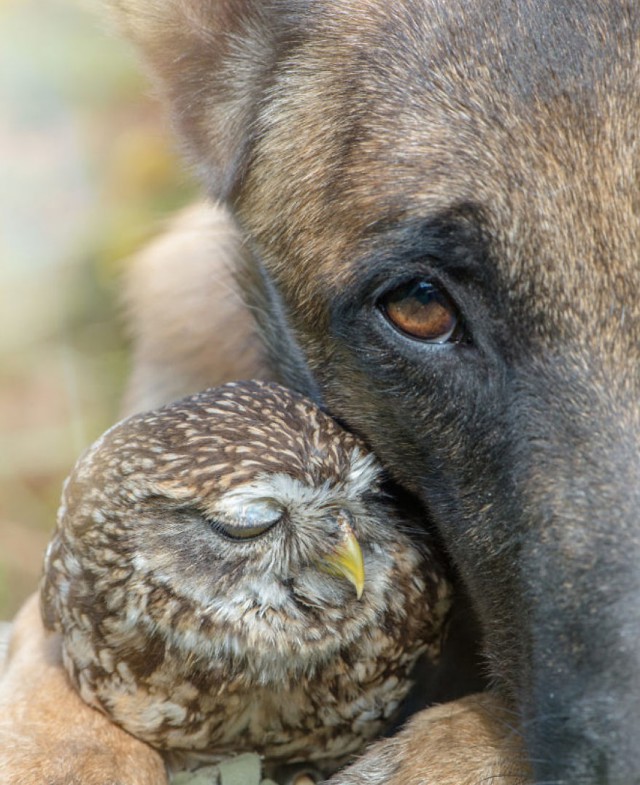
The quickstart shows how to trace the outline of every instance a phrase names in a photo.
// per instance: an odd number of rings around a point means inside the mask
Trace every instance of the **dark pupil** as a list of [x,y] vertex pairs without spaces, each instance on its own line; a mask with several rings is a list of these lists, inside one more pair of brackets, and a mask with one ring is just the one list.
[[382,306],[387,318],[401,331],[413,337],[432,342],[441,343],[454,339],[459,320],[455,307],[445,293],[431,283],[424,281],[418,281],[400,287],[383,299]]

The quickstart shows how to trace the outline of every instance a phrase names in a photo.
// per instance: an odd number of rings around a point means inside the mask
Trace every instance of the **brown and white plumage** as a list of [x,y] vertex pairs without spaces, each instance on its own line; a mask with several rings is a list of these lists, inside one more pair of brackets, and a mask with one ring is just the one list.
[[82,697],[134,735],[181,758],[212,760],[246,750],[258,751],[269,762],[313,761],[327,773],[383,730],[411,685],[410,672],[421,652],[437,657],[450,591],[441,569],[418,534],[410,529],[380,488],[381,468],[362,443],[306,399],[274,384],[246,382],[224,385],[115,425],[83,455],[65,486],[56,532],[47,553],[41,598],[46,626],[62,631],[64,662]]

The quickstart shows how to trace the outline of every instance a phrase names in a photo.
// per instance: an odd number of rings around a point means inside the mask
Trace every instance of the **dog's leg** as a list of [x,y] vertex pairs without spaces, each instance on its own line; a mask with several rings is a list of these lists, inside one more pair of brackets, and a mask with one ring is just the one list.
[[16,617],[6,664],[0,675],[0,785],[112,785],[117,782],[132,785],[167,785],[164,763],[159,754],[112,723],[101,714],[85,705],[69,684],[60,657],[60,641],[56,634],[46,632],[41,622],[37,598],[32,596]]
[[378,742],[354,764],[336,775],[330,781],[331,785],[482,785],[524,785],[530,781],[530,773],[519,734],[512,723],[513,718],[495,697],[487,693],[467,697],[454,702],[434,707],[417,714],[395,737]]

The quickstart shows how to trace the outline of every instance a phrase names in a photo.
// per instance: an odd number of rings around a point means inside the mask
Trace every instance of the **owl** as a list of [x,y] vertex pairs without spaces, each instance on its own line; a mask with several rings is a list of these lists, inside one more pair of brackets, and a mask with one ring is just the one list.
[[110,429],[80,458],[64,489],[56,529],[45,558],[41,604],[46,627],[61,632],[64,664],[82,699],[131,733],[164,753],[172,765],[183,768],[249,751],[258,753],[269,767],[305,761],[327,776],[387,728],[412,685],[411,672],[421,654],[437,658],[451,593],[442,565],[428,547],[425,533],[405,518],[386,491],[382,467],[365,445],[310,401],[274,383],[234,382],[127,419]]

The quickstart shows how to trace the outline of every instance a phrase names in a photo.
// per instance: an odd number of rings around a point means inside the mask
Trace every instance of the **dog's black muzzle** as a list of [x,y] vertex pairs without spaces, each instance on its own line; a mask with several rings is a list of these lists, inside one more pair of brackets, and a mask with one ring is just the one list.
[[520,597],[516,697],[522,716],[523,730],[537,782],[558,785],[637,785],[640,781],[640,481],[640,432],[633,374],[616,383],[613,370],[574,367],[556,362],[545,372],[529,376],[519,388],[517,455],[513,456],[511,475],[515,498],[520,500],[519,523],[510,546],[516,571],[513,590]]

